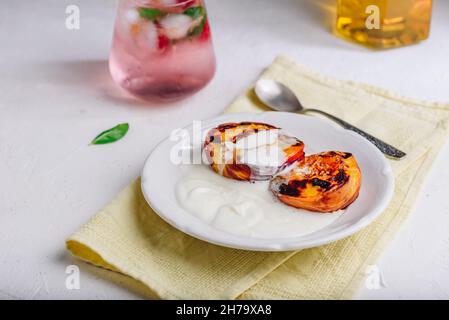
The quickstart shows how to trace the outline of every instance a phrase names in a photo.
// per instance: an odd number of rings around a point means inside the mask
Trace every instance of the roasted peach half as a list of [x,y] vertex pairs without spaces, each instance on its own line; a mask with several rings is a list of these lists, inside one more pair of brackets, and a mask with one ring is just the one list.
[[217,173],[225,177],[238,180],[249,181],[257,181],[268,180],[281,169],[290,164],[304,157],[304,143],[296,138],[283,133],[280,129],[269,124],[253,122],[242,122],[240,123],[226,123],[210,130],[207,135],[203,150],[209,162],[212,169]]
[[355,158],[352,154],[343,152],[331,151],[305,157],[274,177],[270,183],[270,188],[275,195],[284,203],[291,206],[318,212],[333,212],[348,207],[358,196],[361,183],[361,172]]

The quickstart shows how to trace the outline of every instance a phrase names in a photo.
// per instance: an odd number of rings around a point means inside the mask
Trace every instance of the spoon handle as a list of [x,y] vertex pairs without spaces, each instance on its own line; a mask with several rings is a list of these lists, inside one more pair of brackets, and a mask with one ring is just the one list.
[[311,112],[318,113],[325,116],[330,119],[336,122],[346,129],[353,131],[359,134],[364,137],[372,143],[381,151],[386,155],[395,159],[401,159],[407,154],[402,151],[371,135],[356,127],[337,117],[323,111],[316,109],[304,109],[303,113],[304,112]]

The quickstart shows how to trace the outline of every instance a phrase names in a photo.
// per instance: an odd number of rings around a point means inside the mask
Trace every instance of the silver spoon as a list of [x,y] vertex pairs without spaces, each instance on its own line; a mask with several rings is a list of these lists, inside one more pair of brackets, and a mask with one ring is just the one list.
[[332,115],[320,110],[314,109],[307,109],[303,107],[295,94],[286,86],[276,81],[267,79],[260,79],[255,86],[255,92],[258,98],[267,106],[277,111],[305,113],[310,112],[318,113],[336,122],[346,129],[354,131],[367,139],[372,143],[386,155],[395,159],[401,159],[407,154],[394,147],[350,124]]

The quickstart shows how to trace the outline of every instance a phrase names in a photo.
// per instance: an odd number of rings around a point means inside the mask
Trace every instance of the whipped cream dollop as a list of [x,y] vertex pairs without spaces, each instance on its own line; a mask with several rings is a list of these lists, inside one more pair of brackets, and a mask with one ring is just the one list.
[[223,155],[224,157],[223,164],[232,162],[235,154],[236,163],[250,166],[254,175],[259,176],[270,176],[276,173],[281,166],[286,162],[286,156],[284,149],[288,143],[296,144],[296,141],[280,133],[279,129],[273,129],[271,130],[263,130],[243,137],[239,137],[236,142],[228,141],[224,142],[224,147]]
[[278,168],[285,161],[285,156],[279,142],[279,130],[274,129],[272,130],[260,131],[240,139],[235,143],[235,147],[238,151],[238,155],[240,163],[245,163],[249,165],[264,167],[271,167]]

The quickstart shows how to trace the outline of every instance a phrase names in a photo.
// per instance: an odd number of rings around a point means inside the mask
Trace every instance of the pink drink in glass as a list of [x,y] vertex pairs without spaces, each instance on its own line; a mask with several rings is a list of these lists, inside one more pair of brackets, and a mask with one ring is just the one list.
[[212,79],[215,72],[216,64],[209,24],[203,0],[120,0],[109,64],[112,77],[119,85],[133,95],[141,99],[150,101],[159,100],[173,100],[180,99],[193,94],[201,89]]

